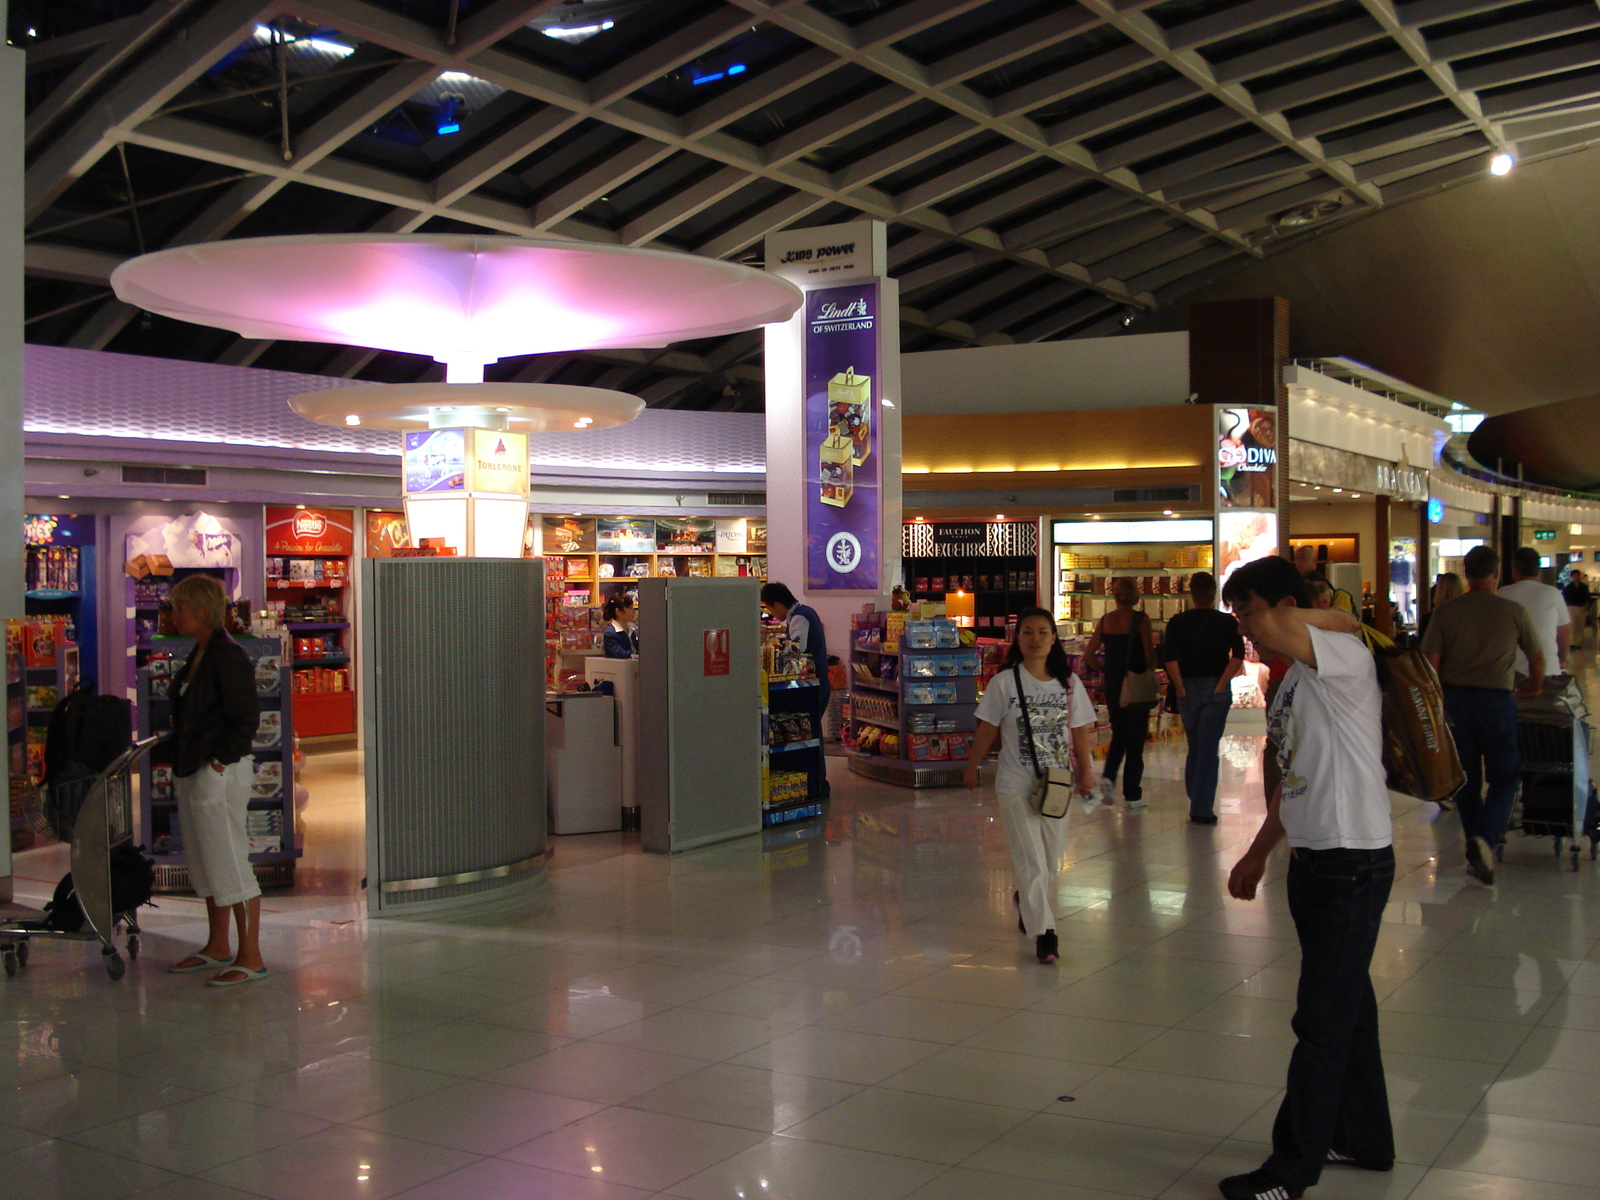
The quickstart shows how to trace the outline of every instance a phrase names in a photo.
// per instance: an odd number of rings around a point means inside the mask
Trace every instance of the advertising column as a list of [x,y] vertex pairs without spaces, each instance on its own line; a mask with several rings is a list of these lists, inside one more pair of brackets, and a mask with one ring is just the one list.
[[766,268],[804,289],[807,301],[793,319],[766,330],[768,579],[784,583],[820,612],[833,644],[842,644],[850,615],[864,602],[885,598],[899,577],[901,511],[897,284],[887,277],[885,226],[869,221],[772,234],[765,242]]
[[1217,507],[1215,561],[1219,589],[1240,565],[1278,553],[1278,436],[1276,407],[1217,407]]
[[464,557],[521,558],[527,523],[527,499],[530,487],[527,434],[487,428],[452,428],[404,433],[404,486],[406,517],[414,547],[434,546]]

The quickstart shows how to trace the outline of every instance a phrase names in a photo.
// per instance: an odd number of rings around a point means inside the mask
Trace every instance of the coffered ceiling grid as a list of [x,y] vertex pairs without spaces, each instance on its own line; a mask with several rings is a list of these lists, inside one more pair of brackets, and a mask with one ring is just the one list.
[[[1600,142],[1600,5],[1588,0],[331,0],[13,0],[9,35],[29,49],[27,311],[30,340],[390,380],[428,377],[426,359],[340,348],[248,342],[143,315],[109,297],[108,270],[137,251],[268,232],[466,229],[667,248],[752,262],[766,234],[793,225],[873,217],[889,222],[907,348],[1003,343],[1112,332],[1251,261],[1409,198],[1483,175],[1494,152],[1529,160]],[[662,350],[551,356],[499,365],[500,377],[607,381],[664,406],[759,407],[759,338],[742,337]],[[437,134],[434,112],[456,95],[460,132]],[[592,36],[548,37],[547,27],[587,25]]]

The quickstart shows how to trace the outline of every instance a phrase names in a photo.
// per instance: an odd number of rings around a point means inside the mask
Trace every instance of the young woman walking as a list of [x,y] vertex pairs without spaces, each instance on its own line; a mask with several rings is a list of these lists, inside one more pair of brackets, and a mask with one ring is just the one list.
[[1053,964],[1059,955],[1052,902],[1057,870],[1065,847],[1068,821],[1041,816],[1029,799],[1040,774],[1050,768],[1075,768],[1074,789],[1080,795],[1091,794],[1095,787],[1092,756],[1095,712],[1081,681],[1071,674],[1051,614],[1040,607],[1023,611],[1004,668],[990,680],[977,709],[978,725],[964,779],[968,787],[977,788],[979,767],[999,738],[1000,754],[995,786],[1002,826],[1010,850],[1023,932],[1034,937],[1038,961]]

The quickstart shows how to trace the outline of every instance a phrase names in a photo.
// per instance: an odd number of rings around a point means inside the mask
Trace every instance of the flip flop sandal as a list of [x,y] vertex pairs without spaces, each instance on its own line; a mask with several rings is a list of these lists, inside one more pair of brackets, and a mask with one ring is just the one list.
[[215,958],[198,952],[169,967],[169,973],[182,974],[198,973],[220,967],[228,967],[233,961],[233,955],[223,958]]
[[[268,969],[264,967],[256,970],[234,966],[220,973],[207,981],[207,986],[215,988],[226,988],[267,978]],[[226,978],[226,976],[237,974],[237,978]]]

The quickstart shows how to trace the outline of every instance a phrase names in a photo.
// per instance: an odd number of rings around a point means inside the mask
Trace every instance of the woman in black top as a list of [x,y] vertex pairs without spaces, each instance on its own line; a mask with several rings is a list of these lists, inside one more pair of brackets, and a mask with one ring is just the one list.
[[[246,820],[253,779],[252,745],[259,720],[254,667],[248,655],[223,629],[227,598],[221,584],[210,576],[190,576],[173,587],[171,597],[178,633],[196,640],[195,648],[170,681],[172,732],[169,741],[180,829],[193,891],[207,902],[208,940],[202,949],[171,967],[173,973],[197,973],[225,967],[208,981],[211,986],[227,987],[262,978],[267,974],[259,948],[260,890],[250,864]],[[230,954],[230,913],[238,928],[239,954]]]
[[1109,791],[1125,762],[1123,797],[1130,810],[1146,807],[1142,795],[1143,755],[1153,704],[1143,703],[1123,707],[1119,699],[1126,673],[1149,671],[1156,660],[1151,624],[1146,615],[1135,607],[1139,598],[1138,586],[1131,577],[1113,578],[1110,589],[1117,608],[1101,618],[1084,652],[1085,665],[1104,674],[1104,692],[1112,734],[1102,773],[1109,803]]

